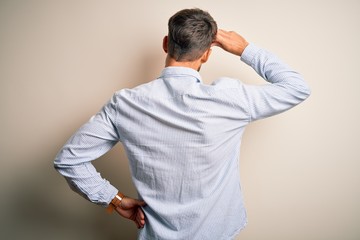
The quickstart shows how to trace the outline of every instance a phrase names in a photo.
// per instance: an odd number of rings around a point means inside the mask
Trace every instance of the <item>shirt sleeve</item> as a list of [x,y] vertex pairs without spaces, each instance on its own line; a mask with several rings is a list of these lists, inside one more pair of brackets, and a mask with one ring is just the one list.
[[241,60],[250,66],[265,80],[271,84],[258,85],[243,85],[242,88],[249,104],[249,109],[251,120],[252,121],[278,114],[295,106],[305,100],[310,94],[310,90],[300,74],[293,70],[272,53],[260,48],[253,44],[249,44],[245,49],[241,57]]
[[105,206],[112,200],[118,191],[115,187],[110,184],[106,179],[103,179],[92,164],[91,161],[97,159],[108,151],[120,140],[113,120],[116,119],[116,97],[115,96],[95,115],[76,132],[67,142],[62,148],[57,155],[54,162],[54,167],[60,174],[64,176],[72,190],[78,193],[90,201],[97,204]]

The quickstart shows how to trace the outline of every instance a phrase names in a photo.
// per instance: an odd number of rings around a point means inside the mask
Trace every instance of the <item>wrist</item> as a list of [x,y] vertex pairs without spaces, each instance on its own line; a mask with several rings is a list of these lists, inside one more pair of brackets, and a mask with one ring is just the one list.
[[241,44],[239,51],[239,54],[237,54],[241,57],[244,51],[247,47],[249,44],[249,42],[245,41]]
[[254,59],[260,50],[261,49],[254,44],[250,42],[244,50],[241,56],[241,60],[247,64],[251,66],[254,60]]
[[122,201],[125,196],[122,193],[118,192],[109,204],[107,208],[107,211],[110,213],[118,207],[122,207],[121,206]]

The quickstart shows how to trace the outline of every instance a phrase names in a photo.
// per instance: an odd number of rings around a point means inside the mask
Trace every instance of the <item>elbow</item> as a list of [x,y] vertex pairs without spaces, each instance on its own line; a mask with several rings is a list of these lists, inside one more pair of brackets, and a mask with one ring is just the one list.
[[60,161],[54,160],[53,165],[54,168],[58,173],[61,168],[61,164],[58,162]]
[[55,170],[57,170],[59,166],[58,160],[56,157],[55,160],[53,162],[53,166]]
[[59,172],[60,170],[65,168],[68,167],[68,164],[66,164],[68,161],[66,157],[65,156],[64,151],[63,149],[59,151],[55,157],[55,159],[53,161],[53,165],[54,169],[58,171]]
[[291,92],[291,96],[293,97],[294,101],[294,105],[296,105],[306,100],[311,94],[311,90],[306,84],[302,84],[300,85],[294,86],[294,87]]
[[60,154],[58,153],[55,157],[55,159],[53,161],[53,165],[56,170],[59,166],[61,161],[61,159]]
[[301,92],[302,98],[303,101],[307,99],[311,94],[311,89],[307,86],[305,86],[302,90]]
[[311,90],[309,86],[307,85],[305,85],[302,92],[303,92],[304,98],[305,101],[311,94]]
[[296,85],[294,85],[295,92],[296,91],[299,98],[299,100],[303,101],[307,99],[311,94],[311,90],[308,84],[301,78],[301,82],[300,80]]
[[58,170],[59,169],[59,165],[56,160],[53,162],[53,166],[55,170]]
[[297,90],[300,97],[303,101],[307,99],[311,94],[311,90],[309,86],[303,77],[299,74],[296,82],[294,86],[296,90]]
[[309,86],[305,80],[300,74],[298,78],[297,84],[295,84],[297,90],[299,95],[303,101],[307,99],[311,94],[311,90]]
[[55,170],[59,172],[63,167],[64,169],[64,164],[62,159],[59,155],[57,156],[56,157],[53,162],[53,166]]

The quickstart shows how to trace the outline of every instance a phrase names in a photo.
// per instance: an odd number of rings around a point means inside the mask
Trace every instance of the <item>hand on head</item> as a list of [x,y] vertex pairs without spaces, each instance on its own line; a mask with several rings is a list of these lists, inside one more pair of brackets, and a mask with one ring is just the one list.
[[238,56],[241,56],[244,50],[248,45],[249,44],[242,36],[237,33],[233,31],[227,31],[220,29],[217,32],[216,38],[212,45],[213,46],[217,46],[223,49],[228,52]]

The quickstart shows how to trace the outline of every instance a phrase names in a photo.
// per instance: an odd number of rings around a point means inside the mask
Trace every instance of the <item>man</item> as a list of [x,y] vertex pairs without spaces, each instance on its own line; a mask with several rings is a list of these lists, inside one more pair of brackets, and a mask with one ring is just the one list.
[[[247,223],[246,215],[240,185],[238,162],[242,135],[246,125],[253,121],[280,113],[298,104],[307,98],[311,92],[299,74],[291,69],[272,54],[248,42],[237,33],[217,29],[216,23],[208,13],[198,9],[184,9],[170,18],[168,23],[169,31],[163,42],[163,48],[167,55],[165,67],[158,79],[131,89],[124,89],[117,92],[107,104],[72,136],[56,157],[54,166],[68,181],[71,187],[92,202],[115,209],[121,216],[133,220],[139,229],[139,239],[217,239],[232,239]],[[210,85],[203,84],[198,71],[211,55],[211,46],[217,46],[230,53],[238,56],[270,84],[259,86],[246,85],[235,79],[222,78]],[[133,181],[138,193],[138,199],[126,197],[98,174],[91,162],[112,148],[118,141],[124,145],[128,157]]]

